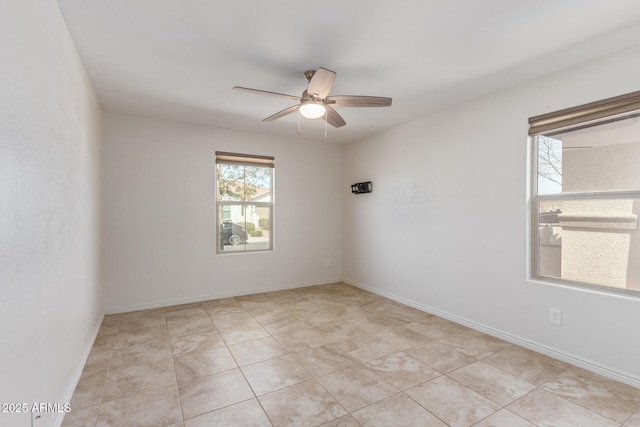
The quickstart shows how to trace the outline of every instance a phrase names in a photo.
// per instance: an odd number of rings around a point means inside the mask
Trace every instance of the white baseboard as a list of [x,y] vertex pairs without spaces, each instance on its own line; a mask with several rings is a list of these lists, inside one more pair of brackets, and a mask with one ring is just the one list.
[[393,294],[370,287],[352,280],[343,279],[343,282],[353,286],[420,310],[443,318],[514,344],[548,356],[572,365],[606,377],[640,389],[640,379],[581,358],[522,338],[446,312],[428,306]]
[[159,301],[148,303],[117,307],[106,308],[105,315],[130,312],[149,309],[165,307],[184,304],[194,303],[218,299],[276,291],[293,289],[341,282],[341,279],[327,280],[284,285],[260,288],[248,289],[240,291],[220,293],[206,295],[194,297],[176,299]]
[[[92,338],[85,350],[81,359],[82,363],[80,363],[68,384],[64,394],[64,399],[61,401],[65,403],[70,403],[83,371],[87,360],[100,330],[105,314],[103,313],[92,335]],[[54,427],[61,427],[66,413],[62,412],[59,412],[56,417],[53,424]]]

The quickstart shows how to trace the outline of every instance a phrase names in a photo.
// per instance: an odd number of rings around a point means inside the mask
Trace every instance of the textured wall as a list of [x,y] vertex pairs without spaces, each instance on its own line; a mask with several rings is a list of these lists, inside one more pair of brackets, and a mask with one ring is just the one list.
[[[3,3],[0,19],[0,50],[3,54],[0,75],[0,402],[17,402],[30,404],[34,402],[67,403],[96,333],[103,311],[99,282],[98,239],[98,156],[100,136],[100,108],[55,1],[22,0]],[[0,414],[0,425],[29,425],[30,414]],[[57,414],[45,414],[40,425],[52,425]]]

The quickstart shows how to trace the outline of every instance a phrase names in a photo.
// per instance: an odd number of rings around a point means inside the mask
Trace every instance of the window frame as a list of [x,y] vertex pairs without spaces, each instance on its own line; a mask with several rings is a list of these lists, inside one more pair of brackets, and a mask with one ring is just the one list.
[[[215,191],[216,211],[215,215],[216,227],[216,255],[222,255],[252,253],[271,252],[274,250],[274,214],[275,206],[274,199],[275,163],[275,158],[271,156],[255,155],[215,151],[215,167],[214,171],[215,179]],[[237,249],[225,251],[222,243],[221,226],[224,220],[221,216],[224,206],[240,206],[245,213],[250,206],[258,208],[268,208],[270,213],[268,218],[269,228],[269,236],[267,248],[259,249]],[[219,198],[220,193],[218,171],[218,164],[267,168],[271,169],[270,176],[270,194],[269,201],[242,200],[223,200]]]
[[528,163],[531,167],[529,177],[531,181],[530,213],[529,230],[530,234],[529,271],[530,279],[547,284],[554,284],[601,291],[608,294],[618,294],[640,298],[640,290],[632,288],[621,288],[613,286],[572,280],[542,274],[540,270],[541,265],[540,210],[541,203],[548,201],[607,200],[618,199],[640,199],[640,186],[633,190],[588,191],[584,192],[563,192],[551,194],[539,194],[538,182],[539,178],[539,141],[541,136],[552,136],[558,133],[607,124],[613,121],[640,116],[640,91],[620,96],[534,117],[529,119],[530,126],[529,133],[531,159]]

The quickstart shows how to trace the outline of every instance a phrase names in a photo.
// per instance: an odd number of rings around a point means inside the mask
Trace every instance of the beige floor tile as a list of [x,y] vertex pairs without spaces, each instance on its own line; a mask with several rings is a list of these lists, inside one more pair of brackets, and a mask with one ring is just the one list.
[[170,358],[172,357],[169,336],[165,326],[150,328],[142,331],[130,332],[120,332],[117,337],[118,341],[115,345],[111,365],[112,368],[145,363]]
[[256,322],[255,320],[246,310],[242,309],[224,309],[225,312],[231,311],[233,310],[233,312],[226,314],[210,314],[210,318],[218,330],[231,329],[237,326],[247,323],[251,323]]
[[293,313],[298,314],[306,314],[305,317],[314,312],[323,309],[334,308],[335,304],[328,300],[324,299],[312,299],[304,298],[306,299],[297,302],[288,304],[286,305]]
[[435,378],[442,374],[405,353],[401,352],[379,358],[365,363],[365,366],[371,369],[390,384],[400,390],[405,390],[412,387]]
[[304,296],[300,294],[294,290],[282,290],[278,291],[268,292],[265,294],[268,299],[277,304],[289,304],[297,302],[304,299]]
[[571,367],[565,363],[518,346],[512,346],[485,358],[482,361],[501,370],[518,377],[528,382],[539,386],[553,379]]
[[[339,316],[343,321],[350,322],[355,322],[364,319],[370,313],[366,310],[356,305],[348,306],[344,305],[343,308],[348,308],[340,313]],[[390,329],[390,327],[385,328],[381,328],[378,330]],[[395,326],[401,326],[400,324]]]
[[71,411],[65,415],[63,420],[62,427],[82,427],[95,426],[100,406],[96,404],[92,406],[77,409],[72,406]]
[[516,377],[506,373],[482,362],[476,362],[449,373],[447,375],[468,388],[496,403],[502,406],[505,406],[536,388],[536,386]]
[[220,333],[227,345],[237,344],[238,343],[270,336],[270,334],[256,321],[252,318],[251,320],[243,321],[243,322],[227,328],[219,329]]
[[507,409],[525,419],[540,427],[613,427],[620,426],[620,424],[562,398],[552,393],[539,388],[508,406]]
[[170,337],[170,343],[172,350],[172,355],[175,357],[181,356],[196,351],[203,351],[225,346],[225,342],[217,331],[207,331],[209,332],[197,333],[180,337]]
[[305,320],[309,325],[313,327],[336,323],[343,322],[343,319],[339,316],[344,313],[345,308],[340,307],[336,308],[326,308],[321,310],[315,311],[308,316]]
[[354,339],[367,334],[367,332],[354,325],[340,321],[342,322],[321,325],[313,328],[320,334],[327,339],[323,341],[327,344]]
[[431,340],[441,339],[451,335],[459,334],[470,330],[465,327],[446,320],[434,316],[428,319],[418,322],[413,322],[406,325],[406,327],[419,333]]
[[630,417],[624,424],[624,427],[640,427],[640,410],[638,410],[635,414]]
[[177,320],[167,323],[167,326],[170,336],[183,336],[191,334],[213,331],[216,329],[213,323],[209,317],[205,315],[205,316]]
[[359,427],[362,425],[356,421],[351,415],[346,415],[336,419],[320,425],[319,427]]
[[138,365],[134,365],[114,368],[110,368],[105,384],[102,402],[106,402],[119,399],[128,396],[139,394],[145,391],[162,388],[170,386],[175,386],[176,380],[172,359],[164,359],[166,360],[154,361]]
[[209,300],[205,301],[198,301],[194,302],[175,305],[169,306],[164,307],[165,315],[168,320],[170,318],[167,316],[174,312],[183,312],[194,311],[204,309],[204,303],[210,301]]
[[100,407],[97,423],[97,427],[121,427],[166,426],[172,424],[181,422],[182,418],[177,390],[175,386],[171,386],[142,393],[102,404]]
[[98,332],[97,336],[100,337],[115,335],[119,332],[120,327],[117,325],[113,325],[109,326],[103,322]]
[[553,393],[563,398],[620,423],[624,422],[640,408],[640,389],[635,388],[577,368],[572,368],[543,386],[545,390]]
[[258,396],[268,393],[311,379],[313,377],[291,355],[271,359],[242,367],[241,369],[254,392]]
[[234,426],[271,427],[272,425],[261,406],[255,398],[245,401],[192,418],[185,420],[184,426],[187,427]]
[[72,408],[82,408],[87,407],[101,403],[104,387],[106,380],[106,374],[100,372],[96,373],[82,374],[74,392],[70,403],[71,403]]
[[274,337],[282,346],[286,348],[288,352],[293,353],[311,348],[319,347],[327,344],[325,337],[313,328],[309,328],[307,329],[303,329],[295,330],[285,334],[274,335]]
[[441,372],[445,373],[459,368],[475,362],[475,358],[464,353],[452,346],[436,341],[426,343],[406,350],[405,353]]
[[454,347],[464,353],[477,359],[481,359],[511,346],[509,343],[474,330],[467,330],[469,331],[458,334],[450,335],[439,340],[441,342]]
[[447,425],[407,396],[403,394],[397,394],[366,407],[353,413],[353,416],[361,425],[374,427],[403,426],[409,427],[413,426],[418,427],[447,427]]
[[373,334],[376,337],[392,345],[400,350],[404,350],[431,341],[430,339],[419,333],[409,328],[408,325],[392,328]]
[[261,322],[261,323],[271,334],[278,335],[287,334],[299,330],[303,330],[310,329],[312,326],[308,323],[300,318],[296,315],[292,315],[290,311],[286,314],[288,315]]
[[384,315],[373,312],[374,313],[366,313],[362,316],[349,320],[350,323],[368,332],[380,332],[380,331],[405,325],[408,323],[403,321],[384,316]]
[[220,334],[227,345],[237,344],[243,342],[263,338],[270,336],[269,332],[265,329],[256,321],[252,319],[252,320],[241,323],[231,327],[219,330]]
[[317,379],[328,392],[348,411],[352,412],[397,393],[398,390],[385,381],[371,370],[362,366],[354,366],[344,370],[323,376]]
[[114,347],[117,340],[117,334],[111,334],[107,335],[97,336],[94,342],[92,347],[92,351],[97,352],[101,352],[106,351],[113,350]]
[[239,366],[243,366],[266,360],[285,355],[287,354],[286,349],[279,344],[273,337],[266,337],[237,344],[230,345],[229,348]]
[[389,344],[382,339],[376,337],[372,334],[367,334],[348,340],[325,346],[336,351],[341,351],[347,354],[351,357],[363,363],[373,359],[392,354],[398,351],[397,348]]
[[169,336],[166,324],[163,325],[139,330],[123,330],[118,333],[114,345],[114,349],[125,349],[135,345],[164,340],[169,340]]
[[152,328],[160,326],[166,326],[166,320],[164,312],[164,309],[154,309],[148,310],[127,313],[123,314],[116,323],[119,327],[119,332],[140,330]]
[[431,314],[412,307],[404,306],[401,304],[397,304],[397,309],[392,310],[390,317],[395,317],[406,322],[410,323],[416,321],[425,321],[434,318],[435,316]]
[[[259,313],[263,313],[270,308],[282,307],[286,304],[279,304],[276,302],[268,299],[263,301],[245,301],[241,302],[241,305],[247,312],[251,313],[255,312]],[[293,303],[285,305],[287,306],[293,304]]]
[[251,316],[265,326],[267,322],[271,322],[286,317],[290,316],[290,311],[288,307],[284,305],[273,304],[263,307],[255,308],[250,311]]
[[201,302],[200,303],[187,304],[177,306],[165,307],[165,317],[167,321],[168,326],[173,322],[182,320],[193,319],[201,317],[208,317],[208,314]]
[[640,391],[432,315],[342,283],[201,302],[105,316],[71,401],[72,412],[65,417],[64,426],[91,425],[190,427],[201,425],[296,425],[352,426],[365,425],[439,425],[489,427],[599,426],[640,427]]
[[226,303],[220,303],[221,300],[203,303],[204,308],[212,319],[216,317],[224,317],[245,316],[250,313],[238,302],[230,301]]
[[143,364],[163,360],[170,359],[172,355],[170,344],[168,340],[155,340],[144,343],[136,344],[129,347],[115,349],[111,361],[111,369]]
[[269,417],[275,426],[315,426],[338,418],[347,414],[343,408],[316,380],[310,380],[258,397]]
[[500,406],[445,376],[442,376],[410,389],[405,392],[411,398],[452,427],[467,427],[485,418],[500,409]]
[[[387,317],[408,323],[427,320],[433,317],[432,315],[411,307],[406,306],[395,302],[390,302],[387,300],[378,303],[373,309]],[[366,305],[362,307],[367,307]]]
[[266,293],[256,293],[258,294],[254,294],[242,295],[234,298],[238,301],[238,302],[242,304],[248,302],[268,302],[269,300]]
[[355,305],[361,306],[382,298],[376,295],[369,293],[365,291],[360,291],[362,292],[357,292],[353,294],[347,295],[345,296],[347,300],[351,303]]
[[315,347],[291,354],[305,369],[315,377],[323,376],[343,369],[351,366],[355,363],[353,359],[341,351],[337,351],[329,347]]
[[180,397],[182,408],[182,412],[185,419],[195,417],[211,411],[250,399],[255,397],[251,389],[245,379],[242,373],[238,368],[204,377],[201,377],[183,384],[179,384]]
[[88,357],[83,370],[83,374],[87,375],[101,373],[106,377],[108,370],[110,366],[113,353],[113,350],[95,351],[94,352],[93,348]]
[[211,310],[221,309],[225,308],[242,307],[238,301],[232,297],[230,298],[225,298],[213,300],[206,301],[202,302],[202,305],[208,313]]
[[474,425],[474,427],[536,427],[535,425],[524,419],[505,409],[502,409]]
[[193,352],[174,358],[175,374],[178,382],[181,383],[187,382],[193,379],[206,376],[238,367],[229,350],[225,347],[220,347],[208,350]]
[[[205,309],[214,322],[216,317],[224,318],[225,317],[243,317],[249,314],[247,310],[243,308],[241,304],[236,302],[234,303],[228,303],[215,305],[211,305],[208,303],[202,303]],[[221,300],[213,301],[210,303],[215,303]]]

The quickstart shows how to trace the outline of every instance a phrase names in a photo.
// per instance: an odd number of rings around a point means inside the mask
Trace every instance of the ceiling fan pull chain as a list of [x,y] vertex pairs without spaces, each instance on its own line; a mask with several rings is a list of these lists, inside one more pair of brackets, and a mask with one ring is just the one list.
[[298,120],[297,131],[299,137],[301,133],[300,126],[300,117],[301,115],[298,109],[298,113],[297,118]]
[[324,136],[326,140],[327,138],[328,132],[328,128],[327,113],[328,109],[326,107],[325,110],[325,116],[324,120],[325,126],[325,134]]

